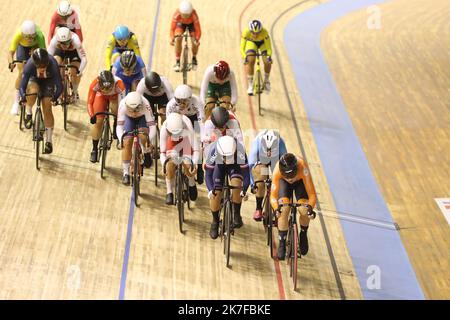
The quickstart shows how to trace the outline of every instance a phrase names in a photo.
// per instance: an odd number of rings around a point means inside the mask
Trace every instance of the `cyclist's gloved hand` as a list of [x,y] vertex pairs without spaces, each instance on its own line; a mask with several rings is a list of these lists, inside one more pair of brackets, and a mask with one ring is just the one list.
[[252,184],[251,187],[251,192],[252,194],[256,194],[258,188],[257,187],[255,184]]
[[21,104],[25,104],[27,101],[26,97],[25,96],[21,96],[20,99],[19,103]]
[[248,194],[246,192],[242,191],[240,193],[240,197],[244,200],[242,201],[247,201],[248,199]]
[[90,119],[90,123],[92,124],[96,124],[97,120],[96,116],[92,116]]
[[170,44],[172,46],[174,46],[175,42],[174,38],[172,38]]
[[271,57],[272,56],[267,56],[267,62],[271,64],[273,63],[273,61]]
[[52,98],[51,102],[53,106],[59,105],[58,104],[58,98],[56,97],[52,97]]
[[309,215],[309,214],[312,210],[311,206],[307,204],[303,204],[299,207],[299,211],[301,216],[305,216]]
[[215,193],[214,190],[212,190],[208,192],[208,197],[209,199],[213,199],[215,197]]
[[11,72],[13,71],[16,65],[15,63],[9,63],[8,65],[8,69],[9,68]]

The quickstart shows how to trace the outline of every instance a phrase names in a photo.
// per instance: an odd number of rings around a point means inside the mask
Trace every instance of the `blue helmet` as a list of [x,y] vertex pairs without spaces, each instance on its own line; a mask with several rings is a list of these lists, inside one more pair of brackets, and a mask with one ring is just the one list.
[[130,35],[130,31],[129,31],[128,27],[127,27],[123,25],[118,25],[120,26],[117,26],[113,34],[116,40],[122,40],[129,39]]
[[249,24],[249,30],[254,33],[258,33],[261,32],[262,28],[262,23],[258,20],[251,20]]

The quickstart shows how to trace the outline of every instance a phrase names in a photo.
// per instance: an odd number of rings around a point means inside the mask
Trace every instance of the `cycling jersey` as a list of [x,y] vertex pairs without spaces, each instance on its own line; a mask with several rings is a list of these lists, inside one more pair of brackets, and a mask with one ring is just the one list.
[[241,43],[240,47],[241,55],[245,58],[248,51],[255,51],[255,49],[259,49],[260,53],[265,51],[268,56],[272,56],[272,49],[270,37],[268,31],[263,27],[261,32],[257,34],[253,34],[247,27],[243,32],[241,36]]
[[124,82],[126,89],[126,93],[129,93],[131,90],[132,83],[143,78],[146,74],[146,70],[145,65],[141,57],[137,56],[137,62],[135,67],[131,74],[129,75],[124,74],[124,71],[120,63],[120,59],[117,60],[114,64],[112,72],[115,76],[119,77]]
[[[31,80],[37,82],[41,90],[45,90],[46,92],[45,96],[51,97],[54,101],[61,95],[63,88],[58,64],[53,56],[49,55],[49,64],[43,74],[38,74],[36,67],[32,59],[28,60],[24,67],[23,72],[22,78],[20,84],[19,92],[22,99],[26,99],[25,98],[28,82]],[[49,91],[53,91],[51,95]],[[53,90],[47,90],[47,88],[51,89]],[[41,88],[41,84],[44,88]]]
[[149,132],[148,136],[152,142],[156,135],[156,130],[155,121],[149,103],[144,97],[142,98],[144,106],[141,111],[135,114],[133,113],[129,113],[125,103],[125,99],[122,99],[119,106],[117,120],[117,137],[120,142],[122,137],[125,131],[130,131],[134,129],[133,125],[135,121],[142,121],[144,118],[146,125],[139,125],[139,128],[149,128]]
[[205,104],[209,85],[212,84],[220,86],[225,86],[228,82],[231,89],[231,102],[234,106],[237,102],[237,89],[235,77],[234,72],[230,70],[229,74],[223,81],[219,82],[215,75],[214,70],[214,65],[211,65],[206,68],[201,86],[200,97],[202,100],[203,104]]
[[[266,165],[271,165],[271,171],[273,172],[276,164],[281,156],[287,152],[286,146],[284,141],[280,136],[279,142],[277,146],[273,146],[271,152],[271,156],[268,156],[266,150],[263,149],[261,141],[262,137],[265,132],[263,131],[257,135],[252,144],[249,156],[249,160],[250,172],[254,166],[259,163]],[[251,182],[253,185],[254,181],[253,175],[251,175]]]
[[187,19],[183,18],[181,14],[178,9],[177,9],[173,16],[171,26],[170,33],[170,37],[173,41],[175,34],[175,30],[178,28],[182,28],[182,33],[186,29],[181,27],[185,26],[189,26],[191,25],[193,30],[190,29],[194,34],[196,40],[199,41],[199,40],[201,36],[201,29],[199,19],[197,14],[195,10],[193,10],[191,14]]
[[292,180],[288,181],[283,177],[279,168],[279,162],[275,167],[273,174],[272,183],[272,187],[270,197],[270,202],[273,209],[276,210],[278,209],[279,202],[283,203],[287,203],[291,200],[285,195],[280,192],[281,186],[287,184],[292,185],[296,185],[300,181],[302,181],[308,197],[307,203],[314,208],[317,200],[315,189],[308,167],[306,163],[302,158],[297,156],[297,174]]
[[157,92],[148,90],[145,85],[145,78],[141,79],[137,87],[136,92],[140,93],[142,95],[147,95],[151,97],[158,97],[163,96],[165,93],[169,101],[170,100],[172,99],[174,95],[173,93],[173,89],[169,81],[166,77],[160,75],[162,87],[159,90],[155,91]]
[[176,101],[175,98],[172,98],[167,105],[166,110],[166,116],[169,116],[169,114],[174,112],[182,114],[188,116],[188,117],[196,115],[198,120],[201,121],[204,117],[204,110],[203,105],[200,100],[196,95],[192,95],[187,107],[185,109],[181,110],[179,105]]
[[45,38],[42,32],[39,27],[36,26],[36,35],[35,39],[31,40],[31,41],[25,38],[22,33],[21,29],[17,30],[17,31],[14,35],[9,48],[9,51],[14,52],[16,52],[17,48],[20,46],[27,48],[41,48],[46,49]]
[[198,140],[195,136],[194,130],[190,121],[188,117],[183,115],[182,117],[183,121],[183,131],[181,135],[175,138],[166,128],[166,122],[164,122],[161,128],[160,133],[160,156],[161,164],[164,165],[167,158],[169,158],[173,154],[180,156],[186,156],[192,159],[193,163],[197,164],[199,160],[199,155],[200,145]]
[[55,35],[56,27],[66,27],[77,34],[81,42],[83,41],[83,36],[80,23],[79,20],[78,13],[74,10],[72,10],[72,14],[66,19],[59,16],[57,12],[54,12],[51,22],[48,37],[48,43],[50,43],[54,36]]
[[236,147],[236,151],[230,160],[228,157],[224,165],[223,157],[218,154],[216,146],[218,141],[213,142],[215,143],[210,144],[206,151],[207,155],[205,163],[205,180],[208,191],[215,190],[222,190],[226,173],[231,178],[240,178],[243,182],[243,191],[246,192],[250,183],[250,175],[247,156],[246,155],[244,146],[238,142]]
[[[123,98],[125,94],[125,86],[120,78],[114,76],[115,83],[110,92],[104,93],[100,91],[100,87],[98,83],[98,78],[96,77],[92,82],[89,88],[89,92],[87,101],[88,111],[89,116],[91,117],[97,112],[102,112],[106,111],[106,100],[105,103],[102,103],[101,110],[94,110],[94,102],[97,98],[101,98],[106,97],[108,101],[108,99],[117,100],[119,104]],[[104,100],[106,99],[101,99]]]
[[130,33],[130,38],[128,41],[126,46],[122,47],[119,45],[115,38],[113,34],[109,37],[107,46],[105,54],[105,61],[106,69],[110,71],[111,65],[111,58],[114,52],[116,52],[120,54],[126,50],[130,50],[135,52],[136,56],[141,56],[140,50],[137,38],[133,33]]
[[206,145],[214,141],[218,138],[226,135],[234,137],[238,142],[244,145],[243,136],[239,123],[232,112],[229,111],[229,120],[226,124],[224,129],[220,130],[216,128],[210,119],[207,120],[204,125],[202,135],[202,142]]
[[70,46],[64,49],[58,41],[55,35],[49,44],[48,53],[54,56],[58,49],[64,52],[67,51],[76,51],[81,62],[80,64],[79,71],[81,73],[83,72],[86,66],[87,62],[87,58],[86,53],[79,38],[77,34],[71,32],[71,38],[72,40]]

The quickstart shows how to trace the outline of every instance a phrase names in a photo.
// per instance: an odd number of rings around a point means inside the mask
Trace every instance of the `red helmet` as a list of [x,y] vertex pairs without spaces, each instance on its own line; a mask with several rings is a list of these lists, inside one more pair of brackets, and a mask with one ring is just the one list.
[[215,75],[218,79],[223,80],[229,75],[230,71],[230,70],[229,66],[227,62],[220,60],[222,61],[218,61],[214,66],[214,71]]

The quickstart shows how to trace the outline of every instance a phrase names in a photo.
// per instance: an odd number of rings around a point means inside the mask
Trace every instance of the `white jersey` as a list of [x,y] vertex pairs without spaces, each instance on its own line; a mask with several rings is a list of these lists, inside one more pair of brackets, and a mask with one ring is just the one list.
[[204,106],[206,102],[206,97],[209,83],[218,84],[222,84],[228,81],[230,82],[231,92],[231,102],[234,106],[237,102],[237,89],[235,76],[233,71],[230,69],[230,74],[226,77],[224,81],[219,83],[219,81],[216,77],[214,73],[214,65],[209,65],[206,70],[202,82],[200,93],[200,97]]
[[126,99],[122,99],[119,105],[118,111],[117,124],[117,132],[118,140],[121,141],[122,136],[124,132],[124,126],[126,117],[131,118],[138,118],[145,115],[145,119],[149,128],[149,135],[150,141],[154,140],[156,136],[156,125],[150,105],[148,101],[145,97],[142,97],[143,103],[144,103],[144,107],[142,111],[136,114],[132,114],[128,113],[127,108],[125,102]]
[[73,32],[71,32],[71,36],[72,40],[71,44],[68,48],[64,49],[61,46],[57,40],[57,36],[55,35],[52,39],[50,43],[48,48],[48,52],[50,55],[54,55],[57,48],[61,50],[68,51],[72,51],[76,50],[81,61],[79,69],[79,72],[82,73],[86,66],[87,62],[87,58],[86,53],[79,38],[77,34]]
[[220,137],[226,135],[234,137],[239,143],[244,144],[243,134],[238,121],[233,117],[227,122],[224,130],[220,130],[216,128],[210,118],[205,122],[204,127],[202,133],[202,140],[205,149],[208,144],[215,141]]
[[181,135],[177,138],[173,137],[170,133],[166,128],[166,120],[163,124],[160,131],[160,156],[161,164],[163,165],[168,157],[171,157],[169,153],[175,152],[180,149],[183,149],[183,156],[191,158],[195,166],[199,162],[200,148],[200,142],[197,135],[196,135],[192,126],[191,122],[188,117],[183,115],[182,117],[183,121],[183,131]]
[[158,97],[164,95],[162,94],[166,94],[168,100],[171,100],[174,96],[173,92],[173,88],[167,78],[163,76],[160,76],[161,80],[162,86],[158,91],[154,92],[149,91],[146,87],[145,84],[145,77],[141,79],[137,86],[136,91],[142,95],[144,95],[144,93],[149,96],[154,97]]
[[192,96],[188,105],[184,110],[180,110],[180,108],[178,104],[175,99],[176,98],[172,98],[168,103],[166,109],[166,116],[168,117],[170,113],[176,112],[185,115],[189,117],[196,115],[197,115],[198,121],[201,122],[204,118],[204,105],[197,96],[193,95]]

